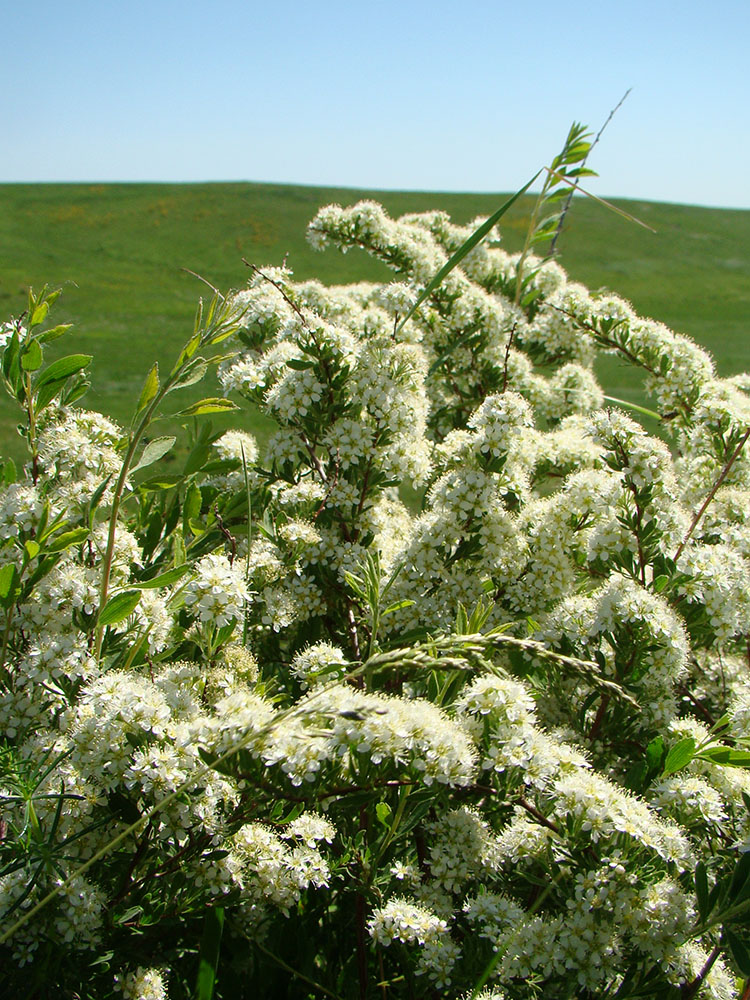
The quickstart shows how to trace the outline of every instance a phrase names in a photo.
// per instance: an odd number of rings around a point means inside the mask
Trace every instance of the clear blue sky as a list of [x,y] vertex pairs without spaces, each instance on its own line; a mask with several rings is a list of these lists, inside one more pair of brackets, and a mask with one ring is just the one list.
[[750,2],[744,1],[601,0],[575,3],[468,0],[350,0],[265,0],[149,0],[5,0],[0,37],[3,77],[0,111],[0,181],[253,180],[400,189],[476,191],[508,191],[519,187],[556,152],[574,118],[598,129],[629,86],[633,91],[606,131],[590,163],[602,176],[590,185],[599,195],[750,208]]

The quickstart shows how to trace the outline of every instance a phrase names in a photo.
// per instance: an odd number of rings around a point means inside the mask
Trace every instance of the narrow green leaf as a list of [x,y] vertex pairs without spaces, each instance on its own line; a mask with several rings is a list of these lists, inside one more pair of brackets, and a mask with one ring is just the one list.
[[59,324],[44,331],[38,335],[39,342],[44,344],[52,342],[65,334],[72,326],[72,324]]
[[631,409],[644,415],[657,420],[661,420],[661,415],[655,411],[639,405],[630,401],[606,395],[602,398],[610,402],[613,402]]
[[667,755],[663,772],[663,776],[665,777],[675,773],[687,765],[694,758],[696,746],[695,741],[691,736],[681,740],[671,747]]
[[49,303],[46,301],[41,301],[33,310],[30,320],[29,326],[32,328],[42,323],[46,317],[49,311]]
[[89,517],[93,519],[93,514],[100,502],[107,488],[113,477],[111,473],[96,489],[89,500],[88,507],[90,513]]
[[63,405],[70,406],[79,399],[87,392],[90,383],[84,375],[79,375],[74,379],[70,380],[67,384],[61,396],[61,401]]
[[665,575],[657,576],[653,581],[653,588],[657,593],[661,593],[667,586],[669,582],[669,577]]
[[154,399],[159,389],[160,385],[158,363],[154,363],[146,378],[138,403],[136,412],[139,413]]
[[421,304],[442,282],[447,276],[464,258],[491,230],[512,205],[527,191],[540,175],[540,169],[529,182],[508,200],[473,233],[451,257],[428,284],[395,329],[395,334],[399,332]]
[[[193,356],[200,345],[201,341],[200,333],[197,332],[188,342],[182,350],[170,374],[173,375],[178,372],[184,362]],[[202,301],[200,308],[202,312]]]
[[65,388],[68,381],[64,378],[51,381],[38,390],[36,397],[36,408],[39,413]]
[[208,366],[208,362],[201,357],[195,359],[187,366],[182,374],[168,390],[170,392],[193,385],[201,380],[207,372]]
[[740,857],[733,872],[729,889],[729,901],[734,904],[740,902],[747,896],[750,889],[750,852],[744,852]]
[[2,356],[2,367],[3,373],[6,378],[10,379],[11,375],[11,371],[17,359],[20,348],[20,342],[17,330],[15,330],[9,342],[4,349]]
[[397,611],[414,605],[416,601],[409,599],[403,599],[389,606],[382,612],[382,617]]
[[49,383],[64,379],[84,369],[90,364],[93,356],[85,355],[69,355],[54,362],[36,379],[35,388],[38,389]]
[[212,1000],[214,993],[224,921],[224,907],[213,907],[206,912],[199,954],[199,966],[196,987],[196,1000]]
[[745,768],[750,768],[750,751],[736,750],[732,748],[724,746],[712,746],[704,749],[696,755],[698,759],[705,760],[711,763],[725,766]]
[[646,746],[646,763],[650,770],[655,770],[661,763],[664,752],[664,742],[662,736],[657,736]]
[[169,586],[176,582],[188,572],[191,567],[186,564],[168,570],[161,574],[148,580],[135,583],[131,585],[139,590],[154,589]]
[[2,483],[7,486],[17,481],[17,469],[15,463],[12,459],[7,459],[3,465],[2,470]]
[[701,922],[705,922],[709,915],[708,903],[709,895],[706,867],[704,861],[699,861],[696,867],[694,877],[695,885],[695,889],[699,915]]
[[171,489],[178,485],[182,480],[182,476],[174,474],[175,475],[160,475],[152,477],[138,484],[138,489],[147,492],[158,492]]
[[183,523],[187,527],[190,521],[199,517],[202,505],[202,494],[200,489],[195,483],[191,483],[187,489],[182,511]]
[[179,416],[195,416],[206,413],[227,412],[240,409],[235,403],[222,397],[207,397],[189,406],[177,414]]
[[15,596],[15,587],[18,574],[15,564],[9,563],[3,566],[0,570],[0,604],[7,609],[12,603]]
[[46,547],[47,553],[56,553],[61,552],[74,545],[79,544],[85,540],[90,534],[90,529],[86,527],[78,527],[55,536]]
[[162,436],[154,439],[146,444],[140,459],[137,464],[132,467],[131,472],[134,473],[153,464],[169,452],[175,443],[176,439],[174,436]]
[[731,930],[725,927],[723,931],[723,937],[727,944],[732,958],[740,973],[745,978],[750,978],[750,951],[745,943]]
[[128,590],[117,594],[109,599],[98,615],[97,626],[103,627],[115,624],[127,618],[133,611],[139,602],[141,594],[139,590]]
[[39,343],[36,339],[30,339],[25,344],[21,354],[21,367],[26,371],[31,372],[36,371],[41,367],[43,359],[42,349]]

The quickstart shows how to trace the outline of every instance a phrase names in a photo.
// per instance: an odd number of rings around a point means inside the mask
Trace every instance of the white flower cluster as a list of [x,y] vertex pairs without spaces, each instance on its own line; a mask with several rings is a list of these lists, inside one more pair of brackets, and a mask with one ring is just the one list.
[[221,627],[242,620],[250,594],[244,578],[241,565],[233,564],[222,554],[212,553],[203,557],[196,565],[194,578],[187,585],[184,595],[184,603],[201,622]]
[[[746,379],[719,380],[708,354],[611,295],[592,296],[553,262],[524,257],[527,296],[516,295],[521,258],[484,241],[404,320],[422,291],[471,232],[439,212],[390,219],[379,205],[321,209],[309,228],[313,245],[365,249],[394,270],[397,282],[327,288],[317,282],[294,283],[287,268],[254,269],[248,287],[229,301],[238,334],[218,372],[224,389],[247,397],[275,426],[265,448],[243,431],[201,435],[181,476],[126,484],[109,536],[125,435],[105,417],[71,408],[49,409],[39,426],[33,460],[18,480],[0,485],[0,783],[4,847],[14,859],[0,879],[0,912],[9,926],[57,886],[59,898],[8,942],[8,968],[42,962],[50,947],[59,948],[67,993],[81,992],[80,966],[108,996],[114,974],[79,956],[124,940],[113,987],[126,998],[165,998],[171,958],[194,947],[179,928],[208,906],[227,909],[226,950],[258,942],[289,918],[296,933],[356,934],[359,964],[402,997],[421,974],[424,990],[461,996],[496,954],[495,988],[481,998],[618,994],[624,983],[655,996],[703,977],[707,997],[737,997],[728,964],[714,956],[711,934],[698,933],[690,884],[698,859],[725,881],[750,842],[748,773],[704,754],[673,773],[661,773],[672,748],[684,740],[728,754],[744,747],[750,733],[747,638],[750,633],[750,450],[742,447],[750,418]],[[673,437],[672,449],[605,402],[592,368],[597,348],[639,364]],[[345,967],[336,956],[304,957],[300,976],[333,994]],[[268,951],[253,952],[252,989],[263,979]],[[170,955],[161,955],[161,919],[170,920]],[[0,351],[13,335],[0,328]]]

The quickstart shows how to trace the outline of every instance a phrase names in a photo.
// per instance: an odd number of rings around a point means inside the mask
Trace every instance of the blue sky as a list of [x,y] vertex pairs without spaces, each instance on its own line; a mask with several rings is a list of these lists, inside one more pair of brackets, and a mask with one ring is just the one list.
[[603,136],[590,164],[601,176],[589,185],[598,195],[750,208],[750,59],[750,2],[719,0],[713,3],[621,0],[576,3],[437,0],[370,0],[366,2],[257,0],[150,0],[6,1],[2,19],[3,98],[0,107],[0,181],[131,181],[254,180],[393,189],[503,191],[517,189],[558,150],[573,119],[598,129],[628,88],[633,90]]

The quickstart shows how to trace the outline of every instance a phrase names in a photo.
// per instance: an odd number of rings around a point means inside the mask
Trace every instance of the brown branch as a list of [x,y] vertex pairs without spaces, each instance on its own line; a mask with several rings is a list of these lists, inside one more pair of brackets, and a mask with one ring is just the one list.
[[608,693],[601,694],[600,704],[597,713],[591,727],[588,738],[591,743],[597,738],[601,730],[606,712],[610,701],[610,697]]
[[748,428],[743,435],[735,449],[725,465],[698,512],[696,513],[686,534],[679,546],[673,558],[674,563],[678,560],[699,522],[721,486],[727,477],[734,463],[739,456],[750,434],[750,428]]
[[688,699],[711,727],[715,724],[715,720],[712,715],[701,701],[695,697],[686,685],[681,684],[676,686],[677,693]]
[[539,822],[543,826],[555,833],[557,836],[561,836],[559,827],[549,819],[534,806],[525,799],[521,797],[518,801],[519,805]]
[[689,983],[684,984],[681,989],[682,1000],[693,1000],[698,994],[703,983],[720,955],[722,950],[720,945],[716,945],[698,975]]
[[505,393],[507,388],[508,378],[508,369],[510,353],[517,327],[517,323],[514,322],[511,329],[506,346],[504,359],[503,372],[503,381],[502,392]]

